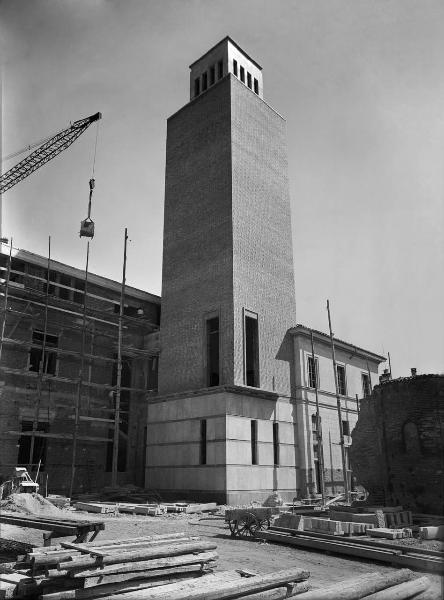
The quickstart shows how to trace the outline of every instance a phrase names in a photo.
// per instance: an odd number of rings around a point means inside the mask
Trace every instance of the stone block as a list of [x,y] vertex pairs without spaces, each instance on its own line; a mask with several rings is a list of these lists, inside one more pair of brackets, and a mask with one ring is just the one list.
[[437,526],[425,526],[419,528],[419,534],[422,539],[440,540],[444,540],[444,525]]

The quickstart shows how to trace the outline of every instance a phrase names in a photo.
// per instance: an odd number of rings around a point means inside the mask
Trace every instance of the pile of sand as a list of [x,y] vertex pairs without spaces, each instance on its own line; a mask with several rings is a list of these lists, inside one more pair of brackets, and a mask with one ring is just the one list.
[[51,503],[38,493],[15,493],[0,501],[0,509],[3,511],[15,512],[43,516],[61,516],[62,511]]

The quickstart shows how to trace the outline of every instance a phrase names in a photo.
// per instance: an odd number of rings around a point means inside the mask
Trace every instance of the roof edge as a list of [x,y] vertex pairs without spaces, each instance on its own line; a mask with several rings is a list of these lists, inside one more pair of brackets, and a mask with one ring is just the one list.
[[[385,362],[388,358],[384,356],[357,346],[354,344],[345,341],[338,338],[334,337],[335,344],[340,345],[355,352],[356,353],[360,353],[370,357],[380,362]],[[326,342],[330,340],[330,336],[322,331],[316,330],[302,324],[297,324],[297,325],[289,329],[290,334],[295,335],[299,335],[310,336],[311,332],[319,337],[324,338]]]
[[252,62],[258,69],[262,70],[262,66],[244,51],[231,37],[227,35],[196,60],[188,66],[190,69],[198,62],[210,53],[218,46],[224,42],[228,41],[235,46],[238,50],[244,54],[246,58]]

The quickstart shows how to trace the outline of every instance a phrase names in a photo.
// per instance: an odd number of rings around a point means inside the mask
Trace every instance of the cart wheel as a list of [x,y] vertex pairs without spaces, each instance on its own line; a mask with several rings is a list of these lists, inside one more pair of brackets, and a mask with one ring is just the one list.
[[237,522],[237,532],[239,536],[244,537],[254,537],[259,525],[259,521],[253,513],[246,512],[245,514],[241,516]]
[[259,520],[258,525],[256,529],[257,531],[266,530],[270,527],[270,521],[268,518],[264,518]]
[[237,522],[236,520],[232,521],[230,520],[229,519],[228,524],[230,531],[230,533],[232,537],[236,537],[237,533],[238,533],[237,528]]

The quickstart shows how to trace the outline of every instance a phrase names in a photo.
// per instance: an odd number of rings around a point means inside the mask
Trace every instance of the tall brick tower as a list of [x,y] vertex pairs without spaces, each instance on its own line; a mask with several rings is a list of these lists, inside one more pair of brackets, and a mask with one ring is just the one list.
[[[261,443],[271,445],[279,415],[278,404],[291,395],[292,348],[286,331],[295,323],[295,304],[290,211],[284,119],[263,100],[262,68],[227,36],[190,66],[190,102],[168,119],[167,135],[161,334],[161,351],[159,363],[159,397],[150,405],[147,434],[147,463],[146,486],[161,490],[217,498],[223,501],[245,498],[252,494],[265,493],[276,487],[276,473],[269,473],[258,457],[273,465],[272,448],[260,448]],[[287,471],[281,470],[281,477],[288,478],[288,488],[295,489],[295,456]],[[295,442],[292,428],[287,442],[293,446]],[[287,415],[284,419],[289,426],[292,420],[290,407]]]

